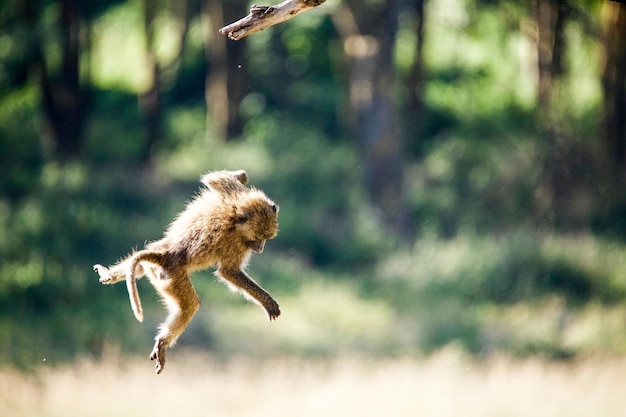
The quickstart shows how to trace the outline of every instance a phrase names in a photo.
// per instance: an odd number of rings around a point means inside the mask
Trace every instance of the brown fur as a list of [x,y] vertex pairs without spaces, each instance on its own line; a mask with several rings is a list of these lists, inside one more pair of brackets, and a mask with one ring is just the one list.
[[132,308],[137,319],[143,321],[143,314],[135,280],[145,274],[161,296],[169,312],[167,319],[161,324],[150,359],[155,360],[157,375],[164,369],[166,349],[174,344],[198,309],[201,302],[190,280],[190,274],[195,271],[217,266],[215,274],[234,290],[239,291],[247,298],[263,307],[269,319],[273,320],[280,315],[279,304],[243,271],[252,252],[261,253],[266,240],[274,238],[278,230],[278,207],[260,190],[246,187],[248,177],[244,170],[210,172],[202,177],[201,182],[209,188],[202,191],[170,225],[161,240],[147,244],[144,250],[135,252],[109,268],[96,264],[93,269],[100,275],[100,283],[113,284],[125,279]]

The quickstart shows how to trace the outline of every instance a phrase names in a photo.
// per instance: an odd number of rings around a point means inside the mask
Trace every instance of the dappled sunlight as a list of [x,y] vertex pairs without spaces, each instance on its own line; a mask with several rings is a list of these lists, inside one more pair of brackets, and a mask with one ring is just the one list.
[[460,341],[466,349],[488,355],[502,350],[522,356],[539,353],[558,358],[596,353],[622,354],[626,345],[623,295],[625,290],[624,246],[613,241],[599,239],[590,235],[535,235],[519,232],[497,238],[466,235],[447,240],[428,238],[420,239],[411,250],[397,253],[380,263],[374,277],[395,308],[408,316],[412,314],[418,318],[410,330],[422,346],[438,346]]
[[[602,410],[607,417],[619,413],[616,389],[626,368],[621,357],[626,355],[626,208],[622,89],[624,28],[623,2],[609,2],[586,7],[574,2],[541,0],[534,2],[454,0],[423,2],[329,2],[297,17],[236,42],[218,33],[219,27],[250,9],[245,2],[105,0],[93,1],[0,2],[0,99],[0,409],[17,416],[182,415],[343,415],[587,416]],[[148,280],[138,283],[145,306],[146,323],[134,321],[123,284],[104,290],[91,266],[97,262],[113,263],[120,255],[160,238],[169,221],[202,186],[197,179],[216,169],[240,169],[280,207],[279,234],[248,265],[249,273],[280,303],[281,317],[269,323],[262,309],[220,284],[209,269],[192,276],[203,305],[169,356],[166,373],[157,378],[147,357],[158,324],[166,314]],[[205,230],[202,243],[211,244],[216,232]]]
[[383,300],[368,300],[360,297],[354,287],[343,283],[335,284],[319,281],[302,284],[299,290],[291,295],[277,295],[283,313],[276,323],[268,323],[257,307],[245,306],[225,308],[215,311],[216,316],[213,321],[215,336],[219,350],[236,354],[240,352],[261,356],[271,356],[283,353],[302,355],[310,354],[328,356],[349,352],[359,352],[363,354],[382,353],[389,351],[396,343],[397,318],[392,308]]
[[563,344],[575,351],[585,354],[594,354],[595,352],[610,351],[620,355],[626,354],[626,305],[622,304],[610,306],[604,306],[597,302],[591,302],[579,312],[574,313],[567,317],[568,324],[563,333]]
[[189,181],[196,181],[202,173],[206,172],[208,166],[218,166],[222,169],[236,170],[245,167],[251,178],[251,183],[258,183],[259,174],[268,175],[272,169],[272,160],[266,149],[253,143],[230,143],[224,146],[216,146],[207,150],[207,139],[197,135],[194,139],[188,140],[175,151],[169,153],[160,160],[157,172],[165,178]]
[[[149,88],[150,82],[150,71],[146,61],[145,49],[145,41],[142,31],[142,15],[139,2],[128,2],[128,3],[114,7],[94,25],[93,47],[91,58],[93,62],[91,75],[96,83],[108,88],[118,88],[135,93],[145,92]],[[110,52],[114,50],[114,55]]]

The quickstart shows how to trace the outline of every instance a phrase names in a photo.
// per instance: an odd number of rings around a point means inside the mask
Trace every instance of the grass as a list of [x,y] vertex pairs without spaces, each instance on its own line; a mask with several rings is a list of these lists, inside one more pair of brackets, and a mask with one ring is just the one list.
[[498,358],[482,363],[469,360],[451,347],[425,360],[399,359],[377,361],[349,358],[318,361],[280,359],[258,362],[242,359],[219,362],[213,357],[179,351],[172,355],[164,373],[156,377],[148,359],[105,359],[98,362],[87,360],[57,367],[43,363],[32,375],[6,368],[0,369],[0,407],[4,414],[16,417],[131,416],[249,416],[371,416],[390,415],[396,417],[421,415],[442,417],[451,416],[479,417],[526,416],[545,417],[566,415],[570,417],[597,415],[605,417],[623,415],[623,388],[626,383],[626,359],[591,359],[565,363],[531,359],[520,361]]

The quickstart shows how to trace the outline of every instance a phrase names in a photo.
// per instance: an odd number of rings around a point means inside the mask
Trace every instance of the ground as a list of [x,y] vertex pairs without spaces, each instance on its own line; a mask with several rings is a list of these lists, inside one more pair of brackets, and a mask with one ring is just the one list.
[[179,361],[157,377],[146,358],[89,360],[58,366],[43,362],[34,373],[28,374],[7,368],[0,369],[0,410],[13,417],[42,416],[55,417],[92,416],[160,416],[183,415],[187,417],[212,415],[219,416],[369,416],[391,415],[395,417],[410,416],[455,417],[550,416],[586,417],[590,415],[617,416],[623,413],[623,388],[626,384],[626,359],[591,359],[565,363],[544,361],[536,359],[518,360],[499,358],[477,363],[449,349],[425,359],[384,359],[345,358],[330,360],[279,359],[253,363],[248,359],[230,359],[223,362],[212,356],[179,352]]

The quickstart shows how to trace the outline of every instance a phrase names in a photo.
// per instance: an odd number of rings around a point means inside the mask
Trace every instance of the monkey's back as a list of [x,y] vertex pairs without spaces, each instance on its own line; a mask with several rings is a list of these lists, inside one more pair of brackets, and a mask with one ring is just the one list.
[[237,193],[225,196],[210,190],[203,190],[197,197],[193,199],[169,226],[161,242],[157,242],[163,244],[165,250],[171,253],[185,265],[177,265],[191,270],[204,269],[218,264],[237,255],[237,259],[233,259],[234,262],[242,262],[242,253],[248,252],[244,242],[240,240],[235,232],[237,218],[236,209],[236,203]]

